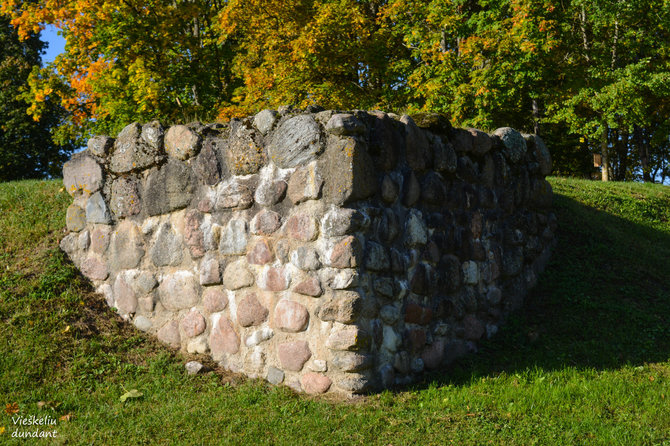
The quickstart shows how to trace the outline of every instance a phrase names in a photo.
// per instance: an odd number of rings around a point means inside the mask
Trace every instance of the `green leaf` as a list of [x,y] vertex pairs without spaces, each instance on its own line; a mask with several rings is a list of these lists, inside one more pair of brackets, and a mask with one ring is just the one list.
[[132,398],[138,398],[143,396],[143,393],[139,391],[136,389],[130,389],[132,390],[128,391],[121,396],[120,399],[121,402],[125,402],[127,399]]

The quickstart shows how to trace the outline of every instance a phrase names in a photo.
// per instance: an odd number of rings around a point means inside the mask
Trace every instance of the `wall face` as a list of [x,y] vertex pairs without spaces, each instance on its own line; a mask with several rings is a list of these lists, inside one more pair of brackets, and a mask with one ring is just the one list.
[[380,112],[310,113],[262,111],[257,116],[224,124],[163,127],[158,123],[128,125],[116,139],[92,137],[88,148],[64,165],[64,184],[75,200],[66,213],[69,232],[60,246],[123,317],[172,347],[210,355],[226,368],[311,393],[359,393],[413,380],[426,369],[438,369],[475,348],[477,340],[494,335],[506,315],[520,306],[548,259],[556,223],[550,210],[552,193],[544,178],[551,170],[551,158],[541,138],[504,128],[490,135],[477,130],[454,129],[438,115],[398,116]]

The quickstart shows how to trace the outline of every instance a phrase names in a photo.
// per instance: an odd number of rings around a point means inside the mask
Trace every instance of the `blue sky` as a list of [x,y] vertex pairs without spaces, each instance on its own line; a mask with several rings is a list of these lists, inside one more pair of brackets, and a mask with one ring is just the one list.
[[48,47],[46,50],[46,54],[43,55],[42,60],[44,64],[53,61],[56,56],[64,51],[65,43],[65,39],[61,36],[57,34],[57,29],[51,25],[47,25],[45,29],[41,32],[41,38],[43,41],[48,42]]

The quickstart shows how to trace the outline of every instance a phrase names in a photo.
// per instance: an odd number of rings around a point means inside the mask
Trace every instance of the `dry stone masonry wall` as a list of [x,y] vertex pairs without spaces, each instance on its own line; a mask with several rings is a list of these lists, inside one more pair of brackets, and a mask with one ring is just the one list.
[[551,170],[551,157],[541,138],[503,127],[490,135],[475,129],[455,129],[440,115],[399,116],[380,112],[299,111],[287,108],[278,112],[266,109],[255,116],[226,124],[161,126],[158,122],[128,125],[115,139],[97,135],[63,167],[65,187],[75,200],[67,211],[68,235],[61,241],[62,248],[120,316],[172,347],[195,353],[208,353],[225,368],[313,394],[328,392],[359,393],[409,382],[428,369],[439,369],[475,348],[477,340],[494,335],[507,314],[518,308],[548,259],[556,225],[551,207],[552,191],[544,178]]

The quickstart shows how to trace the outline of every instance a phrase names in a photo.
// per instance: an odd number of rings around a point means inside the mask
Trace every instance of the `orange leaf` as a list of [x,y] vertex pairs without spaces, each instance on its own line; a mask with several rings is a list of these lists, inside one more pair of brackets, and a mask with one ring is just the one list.
[[18,403],[15,402],[10,404],[11,403],[6,404],[5,411],[8,415],[12,415],[15,414],[19,412],[19,408]]

